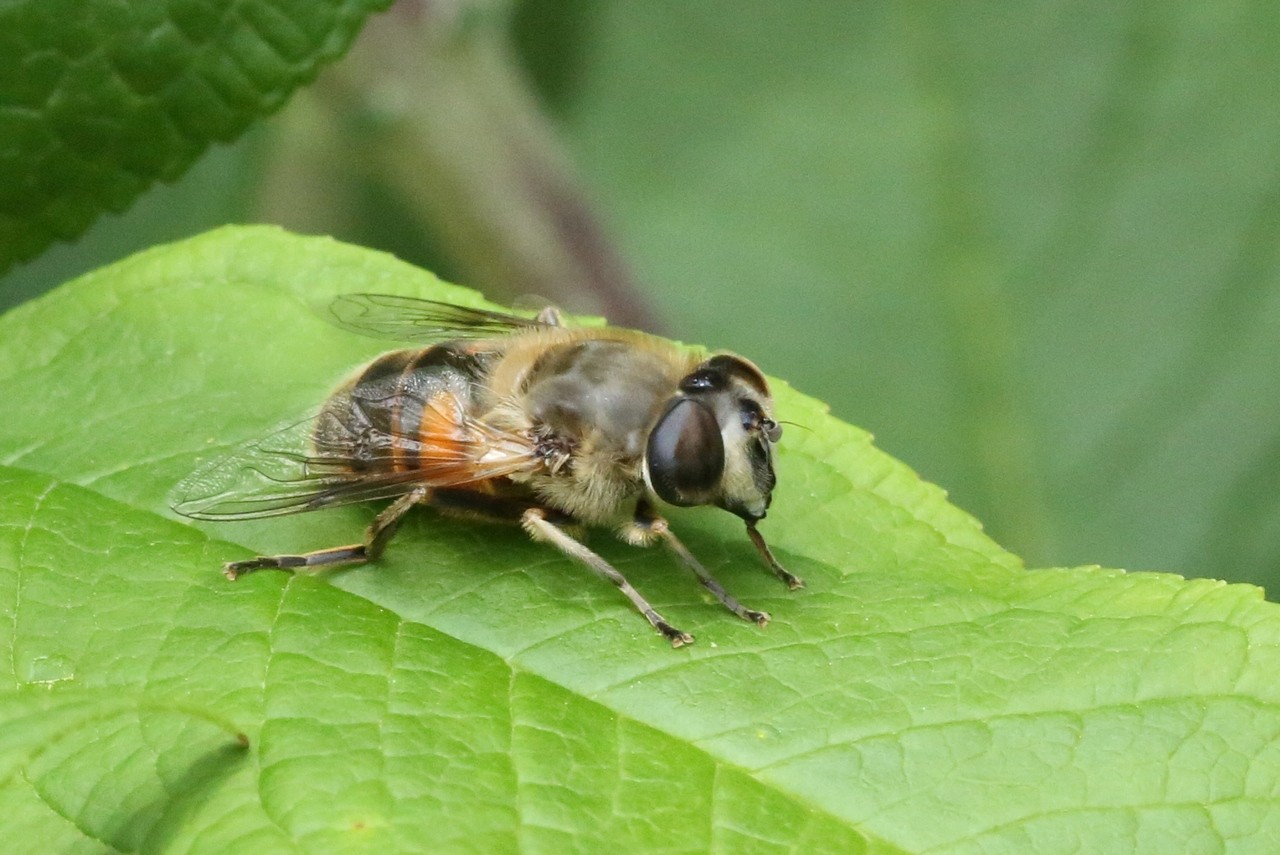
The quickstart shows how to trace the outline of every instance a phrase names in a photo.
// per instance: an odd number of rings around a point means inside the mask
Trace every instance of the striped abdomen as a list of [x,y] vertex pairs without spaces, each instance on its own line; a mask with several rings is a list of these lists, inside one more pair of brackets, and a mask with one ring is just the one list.
[[370,364],[358,377],[334,394],[324,407],[313,434],[318,456],[342,458],[354,474],[438,470],[441,481],[456,481],[463,473],[448,474],[448,470],[467,465],[475,440],[467,425],[475,391],[487,372],[485,356],[465,351],[462,344],[448,343],[417,350],[404,350],[387,353]]

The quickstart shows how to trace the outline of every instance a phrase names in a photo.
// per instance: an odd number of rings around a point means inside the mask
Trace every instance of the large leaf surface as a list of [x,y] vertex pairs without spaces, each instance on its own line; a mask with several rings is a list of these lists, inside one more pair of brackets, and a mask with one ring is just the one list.
[[662,555],[593,540],[672,619],[699,636],[692,649],[669,650],[607,585],[514,531],[413,517],[381,563],[313,580],[261,573],[231,585],[218,574],[218,562],[261,551],[316,547],[354,538],[374,511],[359,507],[271,521],[191,528],[165,510],[166,491],[200,460],[314,406],[340,377],[380,347],[321,322],[305,308],[327,293],[374,290],[469,301],[476,298],[381,254],[265,229],[232,229],[152,251],[73,283],[0,318],[0,392],[10,409],[0,431],[0,664],[8,686],[0,698],[0,800],[14,834],[67,851],[542,851],[1197,852],[1272,853],[1280,836],[1280,613],[1252,587],[1086,568],[1026,571],[933,489],[811,401],[782,387],[778,408],[806,429],[788,429],[779,463],[781,483],[765,534],[810,587],[788,594],[759,569],[737,523],[712,510],[674,518],[690,545],[741,598],[775,615],[764,632],[728,617]]

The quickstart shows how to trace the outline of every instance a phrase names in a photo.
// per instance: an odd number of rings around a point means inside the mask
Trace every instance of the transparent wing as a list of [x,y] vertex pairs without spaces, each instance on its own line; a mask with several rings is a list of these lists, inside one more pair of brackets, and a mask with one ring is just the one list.
[[513,332],[548,327],[535,318],[465,307],[417,298],[379,294],[346,294],[335,298],[328,308],[328,314],[340,326],[366,336],[403,342],[433,342],[451,339],[478,339],[502,336]]
[[434,427],[423,436],[398,435],[366,424],[357,434],[327,411],[285,426],[260,439],[245,443],[193,472],[173,489],[169,501],[174,511],[190,518],[209,520],[237,520],[278,516],[398,496],[420,486],[448,487],[465,485],[536,469],[542,465],[528,438],[501,431],[449,408],[447,401],[433,401],[428,416]]

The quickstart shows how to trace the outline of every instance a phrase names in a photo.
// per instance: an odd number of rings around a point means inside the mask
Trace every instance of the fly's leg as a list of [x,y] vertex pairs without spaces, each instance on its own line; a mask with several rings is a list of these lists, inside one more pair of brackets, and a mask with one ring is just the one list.
[[522,497],[489,494],[463,489],[439,489],[432,492],[429,502],[435,507],[451,514],[494,521],[518,520],[533,540],[549,543],[614,584],[661,634],[675,647],[693,643],[693,636],[677,629],[667,622],[619,571],[563,530],[560,526],[574,524],[573,518],[559,511],[539,506]]
[[756,528],[754,524],[748,522],[747,527],[748,534],[765,564],[775,576],[785,583],[791,591],[805,586],[802,579],[792,574],[781,566]]
[[635,545],[647,545],[656,539],[661,541],[698,579],[701,584],[727,609],[740,618],[763,627],[770,621],[770,615],[766,612],[747,608],[726,591],[723,587],[671,531],[667,520],[657,515],[646,501],[642,501],[637,504],[633,521],[622,529],[621,534],[624,540]]
[[522,514],[521,523],[527,533],[535,540],[551,544],[568,556],[580,562],[615,585],[659,632],[676,648],[694,641],[693,636],[679,630],[666,621],[639,592],[635,590],[622,574],[603,559],[547,519],[548,511],[538,507],[530,507]]
[[[485,492],[463,488],[436,488],[427,501],[431,506],[450,516],[496,523],[511,523],[520,522],[525,512],[538,505],[525,497]],[[564,514],[544,508],[547,518],[554,523],[572,524],[574,519]]]
[[279,569],[297,572],[316,572],[336,565],[360,563],[376,560],[384,550],[405,514],[415,505],[430,500],[431,490],[426,487],[419,487],[401,496],[378,515],[367,529],[363,543],[330,548],[306,553],[257,557],[224,565],[224,574],[233,581],[248,573],[263,569]]

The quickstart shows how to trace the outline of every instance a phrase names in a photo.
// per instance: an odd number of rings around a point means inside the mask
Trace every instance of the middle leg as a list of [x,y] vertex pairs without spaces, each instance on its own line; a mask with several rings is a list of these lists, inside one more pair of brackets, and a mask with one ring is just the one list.
[[694,642],[693,636],[676,628],[666,621],[620,572],[602,558],[548,520],[547,511],[539,507],[531,507],[522,515],[521,524],[533,539],[549,543],[614,584],[632,603],[658,632],[662,634],[675,648]]
[[433,506],[451,514],[494,521],[518,521],[533,540],[552,544],[566,555],[580,562],[615,585],[659,632],[676,648],[694,642],[693,636],[674,627],[639,593],[619,571],[564,530],[562,526],[572,526],[577,521],[562,512],[541,506],[525,496],[494,494],[465,489],[453,488],[433,491],[430,501]]

